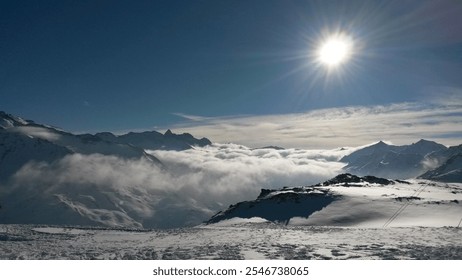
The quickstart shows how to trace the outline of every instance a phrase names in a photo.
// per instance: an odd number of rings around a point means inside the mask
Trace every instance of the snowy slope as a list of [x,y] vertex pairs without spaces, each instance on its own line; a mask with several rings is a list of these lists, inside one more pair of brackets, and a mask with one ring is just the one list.
[[429,165],[433,168],[428,171],[420,176],[419,178],[432,180],[446,182],[462,182],[462,145],[450,147],[446,150],[435,153],[430,157],[428,161]]
[[[269,223],[254,223],[251,219],[227,225],[223,223],[191,228],[143,231],[135,230],[121,230],[101,228],[63,227],[41,225],[0,225],[0,259],[50,259],[54,260],[69,259],[73,260],[86,259],[91,260],[98,259],[111,260],[115,259],[134,260],[201,260],[210,259],[233,260],[250,259],[269,260],[353,260],[357,259],[368,260],[390,260],[413,259],[421,260],[462,259],[462,227],[416,227],[382,228],[328,227],[315,227],[286,226]],[[437,271],[439,277],[445,272]],[[454,274],[443,278],[454,278]]]
[[57,145],[49,141],[39,138],[32,137],[21,133],[12,133],[3,129],[0,129],[0,182],[5,181],[25,164],[30,161],[52,162],[65,156],[73,152],[67,148]]
[[420,176],[419,178],[445,182],[462,182],[462,153],[456,154],[451,157],[445,161],[442,165],[435,169],[427,172]]
[[264,190],[256,200],[243,202],[230,206],[227,210],[218,213],[206,223],[215,223],[234,218],[245,218],[258,217],[270,221],[293,225],[384,227],[419,226],[457,226],[462,217],[462,185],[438,183],[423,180],[401,181],[396,181],[373,177],[360,177],[349,174],[341,174],[335,178],[318,185],[303,187],[288,187],[278,190]]

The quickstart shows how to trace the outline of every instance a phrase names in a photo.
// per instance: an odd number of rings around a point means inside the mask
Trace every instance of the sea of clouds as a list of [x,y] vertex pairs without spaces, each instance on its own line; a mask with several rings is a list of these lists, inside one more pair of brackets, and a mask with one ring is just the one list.
[[[87,155],[73,154],[51,163],[41,162],[30,162],[23,166],[9,181],[8,186],[2,186],[4,195],[10,202],[5,204],[8,214],[1,217],[11,222],[60,223],[86,223],[113,226],[135,226],[140,225],[150,228],[165,228],[197,225],[209,218],[218,211],[226,209],[230,205],[241,201],[255,199],[263,188],[279,188],[285,186],[309,185],[324,181],[340,173],[344,164],[337,161],[354,149],[314,150],[262,148],[254,150],[241,145],[229,144],[214,144],[210,146],[182,151],[147,151],[162,161],[162,166],[147,159],[123,159],[119,157],[96,154]],[[68,214],[52,215],[56,209]],[[34,212],[35,221],[29,215]]]

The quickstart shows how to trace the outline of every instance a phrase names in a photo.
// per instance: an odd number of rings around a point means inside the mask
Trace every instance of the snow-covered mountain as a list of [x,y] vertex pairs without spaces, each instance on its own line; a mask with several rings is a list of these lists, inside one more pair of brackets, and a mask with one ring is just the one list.
[[130,133],[120,136],[116,136],[111,133],[83,134],[77,135],[46,125],[38,124],[33,121],[23,119],[0,111],[0,181],[13,173],[26,163],[32,160],[36,161],[51,162],[69,154],[75,153],[88,155],[95,154],[114,156],[125,159],[134,159],[143,158],[160,164],[159,160],[154,156],[145,152],[145,149],[183,150],[196,146],[205,146],[212,143],[206,138],[198,139],[187,133],[179,135],[173,133],[169,130],[164,134],[155,131],[136,133]]
[[342,158],[341,161],[347,163],[344,169],[347,172],[362,176],[367,175],[371,175],[380,177],[404,179],[417,177],[425,172],[434,168],[438,165],[437,162],[443,157],[438,155],[443,154],[449,149],[445,146],[432,141],[421,140],[410,145],[397,146],[387,144],[381,141],[377,143],[354,152]]
[[89,134],[76,135],[50,126],[43,125],[8,114],[4,112],[0,112],[0,181],[4,181],[26,163],[33,161],[50,163],[61,158],[66,155],[73,154],[86,154],[84,155],[98,154],[112,156],[125,159],[133,159],[144,158],[157,164],[161,162],[155,157],[145,152],[144,149],[126,144],[116,143],[103,140],[96,136]]
[[390,180],[371,176],[361,177],[349,174],[342,174],[330,180],[316,185],[303,187],[287,187],[276,190],[269,190],[263,189],[257,199],[250,201],[246,201],[231,205],[228,209],[218,213],[208,220],[207,224],[220,223],[228,219],[227,224],[244,219],[259,218],[269,221],[291,225],[330,226],[394,227],[399,226],[457,226],[460,222],[462,210],[462,184],[454,184],[436,183],[424,180]]
[[440,166],[433,170],[428,171],[420,176],[419,178],[432,180],[446,182],[462,182],[462,153],[458,153],[448,158],[441,166]]
[[145,153],[143,149],[138,147],[113,142],[109,141],[105,141],[97,136],[89,134],[85,134],[77,135],[49,126],[35,123],[34,121],[26,121],[22,119],[0,111],[0,120],[2,131],[7,134],[14,134],[31,138],[32,139],[40,139],[61,147],[66,149],[73,153],[90,154],[96,153],[106,155],[112,155],[125,158],[133,158],[146,157],[155,160],[155,158]]
[[[131,133],[119,137],[108,133],[94,135],[90,134],[77,135],[49,126],[40,124],[11,115],[0,111],[0,223],[38,223],[72,225],[94,225],[132,227],[171,227],[198,223],[211,214],[205,210],[188,202],[188,197],[178,197],[170,191],[166,190],[165,181],[172,181],[171,176],[158,158],[144,150],[156,148],[181,150],[210,143],[208,139],[197,139],[189,134],[175,135],[170,130],[163,135],[157,132]],[[175,217],[171,217],[169,211],[175,211]],[[153,135],[159,136],[158,142]],[[180,215],[184,212],[190,215]]]

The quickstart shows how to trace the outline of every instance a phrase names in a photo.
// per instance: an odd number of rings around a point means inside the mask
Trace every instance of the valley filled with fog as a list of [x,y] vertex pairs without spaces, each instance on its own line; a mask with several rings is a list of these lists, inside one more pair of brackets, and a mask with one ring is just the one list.
[[115,135],[111,133],[75,134],[1,112],[0,127],[0,259],[288,259],[299,258],[322,259],[456,259],[461,257],[460,231],[462,220],[462,146],[447,146],[423,139],[407,145],[395,145],[381,141],[360,147],[341,147],[334,149],[298,149],[273,146],[252,148],[232,143],[213,143],[206,138],[198,139],[188,133],[176,134],[169,130],[164,133],[150,131]]

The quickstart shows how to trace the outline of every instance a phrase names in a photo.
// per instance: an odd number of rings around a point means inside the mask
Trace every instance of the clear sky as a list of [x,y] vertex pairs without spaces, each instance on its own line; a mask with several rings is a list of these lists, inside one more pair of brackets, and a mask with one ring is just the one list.
[[[462,2],[453,0],[341,1],[280,0],[163,0],[147,1],[47,0],[35,1],[0,0],[0,109],[9,113],[76,132],[120,131],[175,128],[210,137],[214,140],[239,142],[239,134],[246,133],[245,127],[253,126],[268,134],[299,124],[299,129],[311,129],[311,135],[320,128],[312,125],[324,113],[322,128],[331,131],[325,139],[335,138],[338,124],[345,130],[345,123],[326,122],[333,111],[337,121],[356,113],[349,124],[364,122],[379,110],[383,116],[372,120],[382,125],[390,109],[394,118],[413,118],[397,124],[419,132],[408,136],[445,140],[452,144],[462,139]],[[316,62],[316,50],[328,36],[341,33],[353,41],[350,59],[334,70]],[[273,144],[301,146],[320,146],[301,143],[306,136],[286,132],[287,137],[298,141],[285,141],[283,132],[271,138]],[[311,126],[304,127],[299,119],[304,117]],[[407,113],[419,111],[431,112],[425,115]],[[361,128],[364,135],[372,128]],[[407,137],[403,131],[398,141]],[[356,144],[371,140],[365,138]]]

